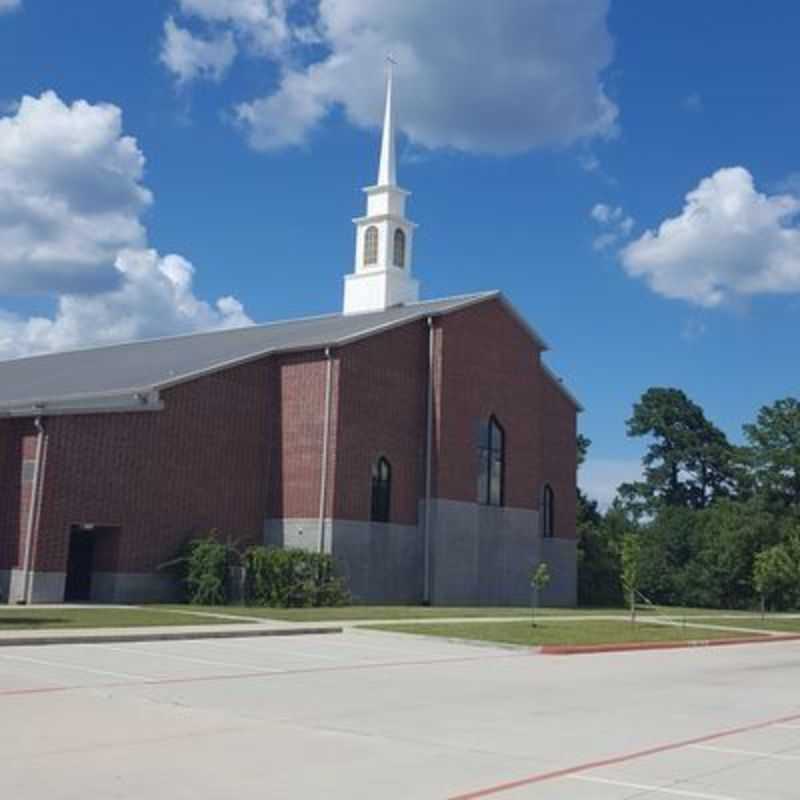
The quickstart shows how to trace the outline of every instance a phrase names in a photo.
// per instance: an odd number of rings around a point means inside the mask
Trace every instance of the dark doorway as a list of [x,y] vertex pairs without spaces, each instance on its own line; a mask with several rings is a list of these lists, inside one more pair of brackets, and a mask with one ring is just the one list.
[[65,601],[90,601],[91,591],[92,573],[94,566],[95,542],[95,532],[78,526],[72,526],[70,533],[69,550],[65,592]]

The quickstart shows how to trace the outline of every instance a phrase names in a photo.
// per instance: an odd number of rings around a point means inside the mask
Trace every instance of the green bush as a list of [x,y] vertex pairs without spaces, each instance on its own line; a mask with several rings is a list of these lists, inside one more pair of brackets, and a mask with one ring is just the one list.
[[228,570],[232,563],[232,550],[230,546],[210,536],[189,541],[185,549],[185,573],[184,582],[189,603],[201,605],[218,605],[225,604],[228,598]]
[[243,565],[245,569],[245,601],[250,605],[281,607],[309,607],[342,605],[349,601],[349,595],[341,578],[336,576],[333,559],[328,555],[296,549],[284,549],[253,546],[246,551],[243,558]]

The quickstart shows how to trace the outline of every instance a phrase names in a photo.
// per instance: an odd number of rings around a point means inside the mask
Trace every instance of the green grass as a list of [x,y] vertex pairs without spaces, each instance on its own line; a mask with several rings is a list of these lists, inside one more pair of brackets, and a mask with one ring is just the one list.
[[156,609],[118,608],[20,608],[0,610],[0,631],[20,631],[49,629],[138,627],[143,626],[163,626],[221,624],[234,621],[205,616],[199,616]]
[[711,629],[686,628],[642,622],[633,624],[627,621],[601,620],[567,622],[554,619],[538,620],[536,626],[532,626],[530,621],[442,623],[422,624],[397,624],[369,626],[377,629],[394,632],[436,636],[502,644],[525,645],[588,645],[654,642],[667,642],[712,639],[735,638],[743,635],[735,631]]
[[[325,608],[293,608],[289,609],[239,606],[218,606],[208,607],[185,605],[165,605],[152,608],[193,610],[286,621],[309,622],[375,620],[412,620],[496,617],[529,617],[530,607],[472,607],[397,605],[355,605]],[[623,619],[627,618],[628,610],[620,608],[542,608],[536,614],[545,617],[572,616],[618,616]],[[720,614],[731,615],[746,614],[747,612],[714,611],[706,609],[656,607],[651,609],[641,609],[637,612],[641,618],[665,616],[679,618]]]
[[[208,610],[216,613],[301,622],[372,620],[396,620],[501,617],[530,617],[530,607],[470,607],[390,605],[358,605],[318,608],[293,608],[289,609],[239,606],[221,606],[209,607],[172,605],[159,607],[167,609]],[[594,615],[625,614],[620,609],[574,609],[546,608],[539,611],[542,616],[573,615]]]
[[776,616],[768,616],[763,620],[759,617],[747,618],[740,621],[736,620],[716,620],[712,617],[707,617],[699,618],[697,620],[724,627],[728,627],[735,626],[757,630],[800,634],[800,618],[796,619],[789,619]]

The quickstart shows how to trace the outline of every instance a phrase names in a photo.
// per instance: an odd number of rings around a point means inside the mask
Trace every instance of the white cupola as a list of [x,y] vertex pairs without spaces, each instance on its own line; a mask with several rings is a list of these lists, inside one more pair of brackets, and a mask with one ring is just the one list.
[[419,284],[411,275],[414,230],[417,226],[405,217],[405,205],[409,192],[396,185],[395,126],[392,63],[389,59],[388,66],[385,113],[377,184],[364,189],[367,196],[367,215],[353,220],[356,227],[356,252],[354,272],[345,276],[343,312],[346,314],[377,311],[419,300]]

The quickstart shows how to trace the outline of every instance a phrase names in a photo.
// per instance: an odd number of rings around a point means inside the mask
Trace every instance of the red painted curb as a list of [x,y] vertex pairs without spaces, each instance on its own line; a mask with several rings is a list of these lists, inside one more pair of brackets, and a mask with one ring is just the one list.
[[764,635],[749,637],[724,639],[696,640],[681,642],[623,643],[619,644],[583,645],[544,645],[539,648],[539,652],[544,655],[571,655],[616,652],[695,648],[762,643],[795,641],[800,640],[800,634],[790,634],[779,636]]
[[603,759],[541,773],[450,797],[449,800],[476,800],[535,784],[550,781],[603,767],[625,763],[645,757],[678,750],[694,745],[722,739],[741,734],[759,730],[783,723],[794,722],[800,719],[800,714],[786,716],[741,726],[691,738],[654,746],[645,749]]

